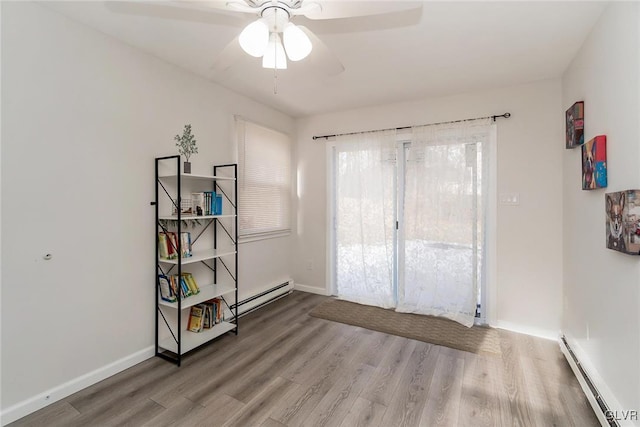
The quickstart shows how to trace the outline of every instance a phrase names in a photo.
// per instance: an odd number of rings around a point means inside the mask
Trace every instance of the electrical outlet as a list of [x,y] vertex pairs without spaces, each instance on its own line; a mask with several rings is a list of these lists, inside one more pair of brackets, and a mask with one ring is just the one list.
[[310,271],[314,270],[313,269],[313,262],[312,260],[308,260],[307,262],[306,269]]

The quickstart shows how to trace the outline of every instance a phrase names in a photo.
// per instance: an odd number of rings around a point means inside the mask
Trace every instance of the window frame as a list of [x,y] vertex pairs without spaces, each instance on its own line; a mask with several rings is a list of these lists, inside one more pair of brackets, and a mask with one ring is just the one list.
[[[240,202],[245,184],[243,173],[245,172],[244,158],[246,126],[254,126],[263,129],[267,131],[276,133],[286,138],[288,146],[288,167],[286,201],[288,213],[285,213],[287,222],[283,228],[263,228],[256,231],[250,232],[243,231],[241,218],[242,204],[239,202],[238,217],[238,242],[239,244],[287,236],[291,234],[292,227],[293,207],[293,168],[294,164],[293,160],[293,140],[289,134],[257,122],[245,118],[240,116],[234,116],[236,143],[236,151],[238,167],[239,171],[238,176],[238,201]],[[260,184],[273,188],[277,188],[281,187],[273,184]]]

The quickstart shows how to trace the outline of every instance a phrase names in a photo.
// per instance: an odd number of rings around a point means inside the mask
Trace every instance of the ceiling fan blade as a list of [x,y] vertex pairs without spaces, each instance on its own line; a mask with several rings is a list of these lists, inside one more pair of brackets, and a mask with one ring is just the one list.
[[295,23],[305,25],[312,29],[315,33],[320,35],[327,34],[341,34],[404,28],[417,25],[422,21],[422,13],[416,13],[416,9],[409,9],[404,11],[391,12],[386,14],[335,19],[318,20],[314,20],[301,16],[295,17]]
[[186,5],[201,9],[214,9],[226,11],[237,11],[237,9],[231,8],[230,2],[239,7],[250,7],[245,1],[241,0],[173,0],[173,2],[182,5]]
[[326,74],[330,76],[338,75],[344,71],[345,67],[332,50],[314,34],[314,33],[304,26],[298,25],[299,28],[308,36],[312,43],[313,49],[307,60],[315,68],[319,69]]
[[306,2],[299,7],[289,10],[289,12],[292,16],[305,15],[321,13],[322,11],[322,7],[319,3],[315,2]]
[[228,70],[245,55],[246,55],[242,49],[239,43],[239,36],[233,39],[221,52],[216,59],[211,67],[212,72],[217,75],[218,74],[223,74]]
[[239,12],[257,14],[261,13],[259,8],[252,7],[243,1],[239,0],[229,1],[226,3],[227,9]]
[[232,12],[227,9],[226,13],[222,11],[213,11],[202,7],[202,2],[195,2],[177,1],[166,3],[131,1],[109,1],[104,3],[106,8],[113,13],[162,19],[169,20],[176,20],[209,24],[227,26],[241,26],[246,23],[246,19],[242,16]]
[[333,0],[314,0],[314,2],[319,4],[321,8],[312,8],[305,16],[310,19],[318,20],[377,15],[409,10],[421,11],[422,7],[422,2],[410,1],[355,1]]

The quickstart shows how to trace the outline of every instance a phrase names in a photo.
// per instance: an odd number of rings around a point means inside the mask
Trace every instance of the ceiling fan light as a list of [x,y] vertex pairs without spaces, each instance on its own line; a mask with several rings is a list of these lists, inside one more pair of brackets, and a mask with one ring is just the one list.
[[243,50],[248,54],[255,57],[259,57],[263,56],[267,47],[269,40],[269,30],[267,24],[264,19],[258,19],[247,26],[241,33],[239,37],[239,43]]
[[290,60],[295,61],[301,60],[308,56],[312,49],[312,44],[308,36],[298,27],[290,22],[285,25],[283,33],[284,45],[287,54]]
[[276,33],[271,33],[267,47],[263,57],[263,62],[262,64],[263,68],[278,69],[287,69],[287,64],[286,60],[285,51],[281,41],[279,37]]

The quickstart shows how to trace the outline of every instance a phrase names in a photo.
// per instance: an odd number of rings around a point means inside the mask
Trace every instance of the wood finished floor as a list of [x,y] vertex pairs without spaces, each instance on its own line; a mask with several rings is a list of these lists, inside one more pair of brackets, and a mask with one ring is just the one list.
[[581,426],[595,426],[599,424],[568,365],[555,342],[500,330],[502,356],[491,356],[474,354],[310,317],[308,312],[327,297],[295,292],[290,295],[242,318],[239,336],[227,335],[187,356],[180,368],[158,358],[150,359],[11,424],[15,426],[253,426],[273,427],[292,426]]

